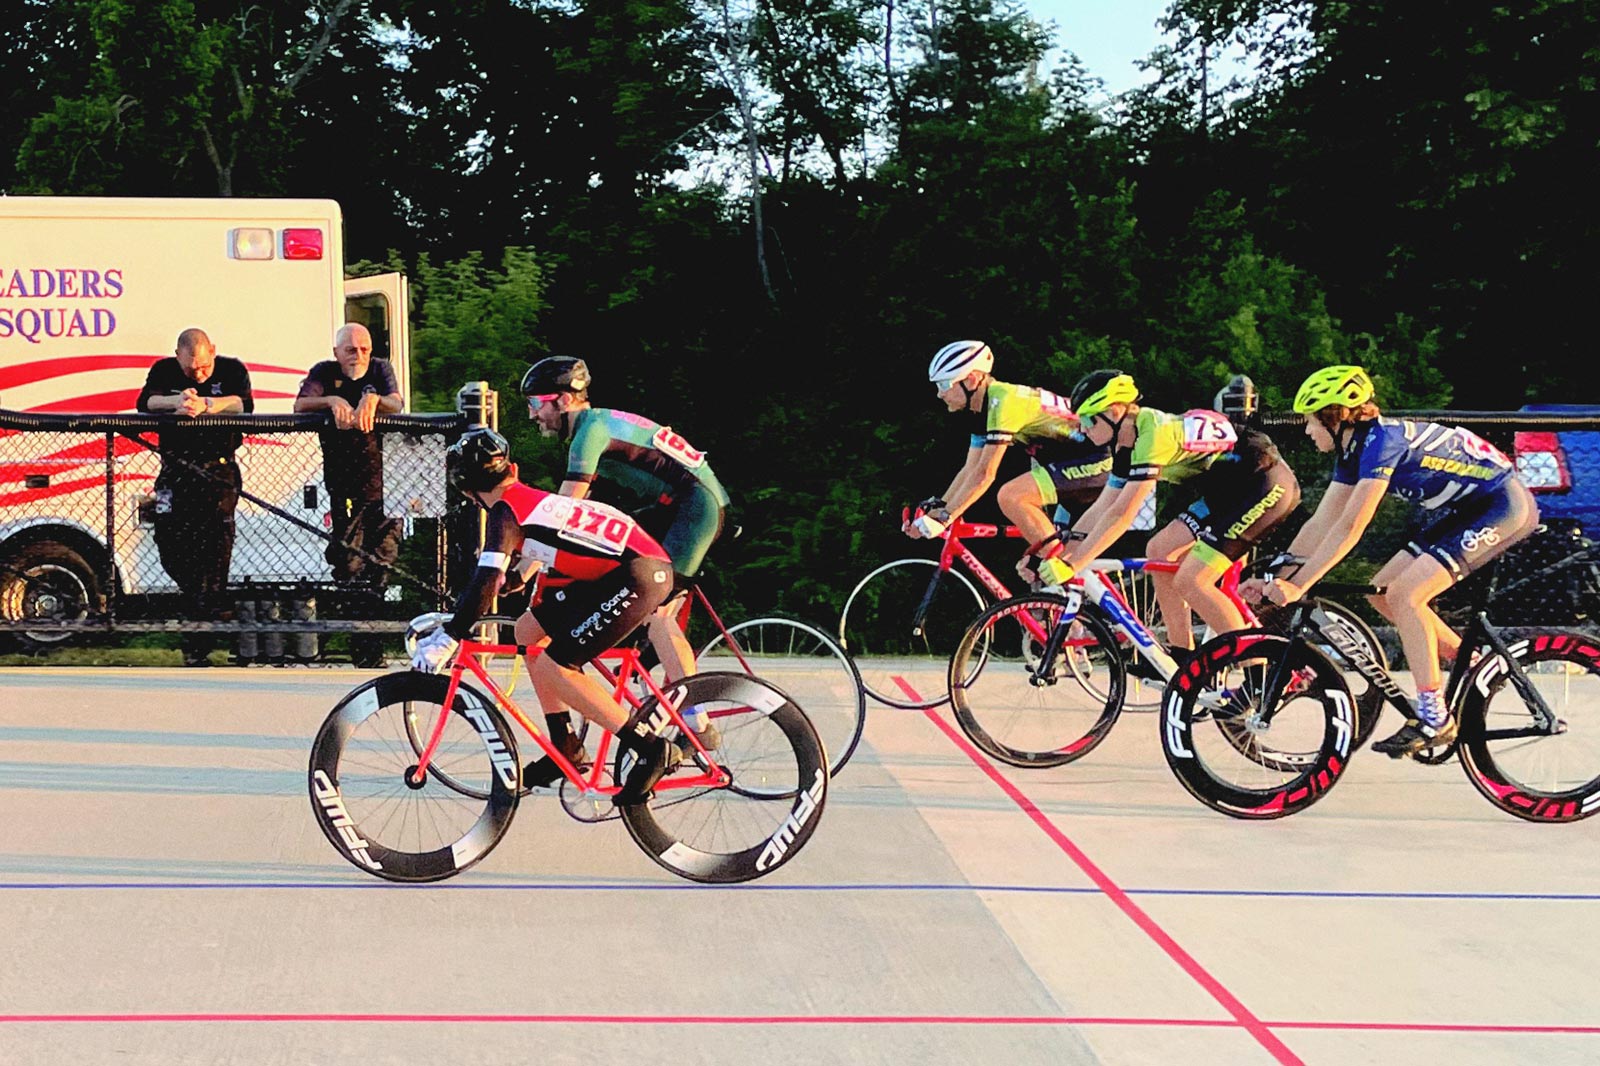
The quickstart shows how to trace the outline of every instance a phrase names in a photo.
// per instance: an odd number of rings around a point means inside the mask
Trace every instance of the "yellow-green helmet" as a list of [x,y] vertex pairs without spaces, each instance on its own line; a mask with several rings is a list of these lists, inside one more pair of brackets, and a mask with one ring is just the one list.
[[1310,414],[1336,404],[1354,408],[1369,401],[1375,396],[1375,385],[1365,370],[1357,365],[1335,365],[1316,370],[1302,384],[1295,398],[1293,408],[1296,413]]
[[1080,420],[1092,419],[1116,403],[1131,403],[1137,400],[1140,394],[1131,376],[1115,369],[1102,369],[1090,372],[1080,379],[1073,389],[1070,402],[1074,412]]

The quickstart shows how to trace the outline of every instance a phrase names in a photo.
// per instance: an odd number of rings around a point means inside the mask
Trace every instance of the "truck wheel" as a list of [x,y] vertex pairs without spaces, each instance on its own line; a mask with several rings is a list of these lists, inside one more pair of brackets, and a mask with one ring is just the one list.
[[[69,621],[85,619],[98,609],[101,599],[99,580],[93,568],[78,551],[57,541],[39,540],[17,547],[0,560],[0,620],[7,622],[25,622],[29,620]],[[35,652],[57,647],[71,640],[74,634],[64,632],[20,630],[11,632],[26,651]]]

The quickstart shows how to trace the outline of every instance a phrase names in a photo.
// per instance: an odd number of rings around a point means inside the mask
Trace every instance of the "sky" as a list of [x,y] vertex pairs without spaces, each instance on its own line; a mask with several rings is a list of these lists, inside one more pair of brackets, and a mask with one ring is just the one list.
[[1134,66],[1134,61],[1146,57],[1161,41],[1161,34],[1155,24],[1171,0],[1023,0],[1025,7],[1040,22],[1056,22],[1056,44],[1073,52],[1081,59],[1090,74],[1104,80],[1106,93],[1113,95],[1143,83],[1148,77]]

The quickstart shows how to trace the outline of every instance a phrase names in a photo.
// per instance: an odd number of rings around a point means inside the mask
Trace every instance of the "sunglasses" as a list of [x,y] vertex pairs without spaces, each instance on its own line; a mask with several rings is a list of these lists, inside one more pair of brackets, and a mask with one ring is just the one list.
[[561,397],[561,393],[530,395],[527,397],[530,410],[534,409],[548,403],[556,403]]

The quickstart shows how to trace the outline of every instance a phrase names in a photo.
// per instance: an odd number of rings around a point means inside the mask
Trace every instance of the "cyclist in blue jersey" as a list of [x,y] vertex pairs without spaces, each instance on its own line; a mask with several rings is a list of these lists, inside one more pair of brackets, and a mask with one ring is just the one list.
[[[675,681],[695,671],[695,655],[676,619],[677,605],[703,564],[708,549],[722,531],[729,498],[702,451],[697,450],[671,428],[630,412],[591,406],[588,393],[592,378],[584,360],[554,355],[535,362],[526,372],[520,386],[529,403],[529,414],[544,435],[570,442],[565,477],[558,492],[580,500],[594,494],[629,514],[668,551],[674,571],[674,595],[651,616],[646,630],[669,681]],[[707,750],[720,744],[715,725],[689,708],[682,713]]]
[[1451,742],[1458,727],[1442,702],[1440,651],[1452,659],[1460,652],[1460,638],[1433,612],[1429,601],[1533,532],[1538,522],[1538,506],[1506,455],[1462,427],[1383,417],[1374,400],[1375,388],[1369,375],[1359,366],[1341,365],[1321,368],[1307,378],[1296,396],[1294,410],[1306,417],[1306,433],[1321,451],[1337,453],[1332,481],[1315,514],[1298,533],[1286,554],[1273,561],[1272,578],[1246,587],[1280,604],[1296,600],[1352,549],[1366,529],[1384,495],[1392,492],[1421,511],[1405,547],[1379,570],[1372,582],[1386,591],[1371,598],[1375,607],[1395,623],[1418,689],[1417,718],[1372,747],[1397,758]]

